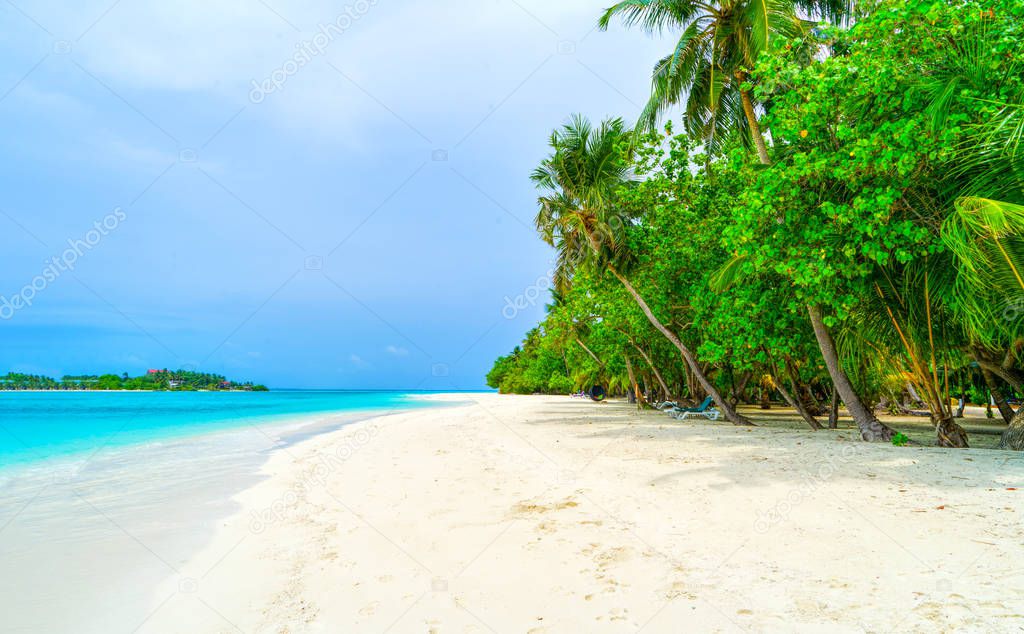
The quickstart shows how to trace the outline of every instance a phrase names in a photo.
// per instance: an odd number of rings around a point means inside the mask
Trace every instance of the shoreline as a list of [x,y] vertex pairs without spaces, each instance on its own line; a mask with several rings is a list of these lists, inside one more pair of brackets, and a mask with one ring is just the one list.
[[[39,455],[42,451],[34,448],[0,465],[0,477],[16,478],[20,472],[44,469],[66,469],[81,461],[86,460],[100,451],[130,451],[168,443],[185,442],[189,440],[224,434],[230,434],[247,427],[269,427],[275,432],[291,432],[290,427],[297,429],[314,424],[318,421],[350,416],[371,417],[386,411],[402,411],[402,407],[381,408],[370,406],[365,408],[346,410],[317,410],[306,412],[293,412],[256,416],[233,417],[204,422],[212,427],[181,428],[169,427],[150,437],[133,438],[114,443],[108,442],[100,447],[88,446],[62,449],[51,455]],[[381,392],[407,395],[412,402],[430,401],[431,394],[410,393],[395,390]],[[132,390],[100,391],[96,390],[89,393],[168,393],[159,390],[142,391]],[[49,390],[23,390],[37,394],[54,392]],[[117,437],[122,435],[119,430],[111,436]],[[64,391],[79,394],[87,391]],[[421,407],[414,404],[409,408]],[[181,392],[192,394],[196,392]]]
[[721,424],[677,423],[656,412],[638,413],[626,405],[582,403],[564,397],[452,395],[470,403],[374,417],[274,452],[260,470],[262,480],[231,498],[240,510],[221,521],[211,541],[155,593],[143,631],[387,631],[637,631],[677,631],[681,623],[715,631],[765,631],[774,627],[819,631],[985,627],[986,631],[1012,631],[1024,616],[1024,548],[1019,543],[1024,471],[1019,455],[1011,452],[869,445],[855,441],[848,430],[814,433],[766,427],[743,429]]
[[[434,407],[411,402],[408,408],[381,408],[288,414],[230,427],[144,441],[4,466],[0,473],[0,507],[8,510],[0,519],[4,539],[0,554],[2,568],[24,572],[0,578],[0,608],[7,614],[6,625],[16,630],[96,632],[132,631],[146,614],[150,597],[166,580],[178,576],[181,564],[209,545],[222,521],[241,510],[234,498],[265,478],[261,468],[274,456],[298,444],[395,411],[412,411]],[[38,541],[38,534],[53,535],[53,539]]]

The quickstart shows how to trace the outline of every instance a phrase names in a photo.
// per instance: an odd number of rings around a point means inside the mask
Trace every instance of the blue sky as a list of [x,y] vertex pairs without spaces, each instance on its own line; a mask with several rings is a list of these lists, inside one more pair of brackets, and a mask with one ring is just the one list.
[[3,144],[0,199],[0,369],[57,375],[91,371],[140,372],[152,367],[192,367],[280,387],[479,389],[494,357],[510,350],[542,315],[551,255],[532,229],[536,197],[527,175],[546,152],[546,135],[576,110],[591,117],[636,116],[648,90],[648,71],[665,46],[637,32],[592,30],[605,2],[517,0],[362,1],[234,0],[31,2],[1,2],[0,140]]

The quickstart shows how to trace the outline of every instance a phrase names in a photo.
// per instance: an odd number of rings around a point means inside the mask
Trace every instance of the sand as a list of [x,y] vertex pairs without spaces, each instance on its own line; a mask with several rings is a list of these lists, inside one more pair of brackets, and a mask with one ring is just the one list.
[[223,522],[212,542],[160,587],[138,632],[862,632],[921,631],[1022,632],[1024,621],[1024,460],[1012,452],[870,445],[853,440],[853,433],[733,427],[726,423],[676,422],[657,412],[638,413],[627,404],[600,404],[564,397],[460,396],[471,403],[378,418],[307,440],[274,454],[263,468],[266,478],[234,499],[243,510]]

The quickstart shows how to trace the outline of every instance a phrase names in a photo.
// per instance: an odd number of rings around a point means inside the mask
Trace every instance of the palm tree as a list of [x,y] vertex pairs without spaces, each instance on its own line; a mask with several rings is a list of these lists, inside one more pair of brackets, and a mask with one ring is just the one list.
[[[674,51],[657,63],[654,70],[652,94],[641,116],[640,127],[651,130],[668,107],[685,102],[685,123],[688,134],[703,141],[713,153],[737,130],[746,130],[762,164],[771,164],[750,93],[749,72],[774,35],[790,36],[798,34],[810,24],[796,17],[797,7],[809,15],[843,19],[852,13],[852,3],[844,0],[725,0],[715,3],[686,0],[623,0],[606,11],[599,21],[599,27],[606,30],[613,17],[621,16],[627,26],[638,25],[652,35],[670,29],[683,32]],[[895,433],[880,422],[859,397],[843,368],[832,336],[825,323],[821,306],[809,306],[808,310],[816,338],[836,389],[857,423],[865,441],[888,440]]]
[[730,421],[739,425],[752,424],[730,405],[705,375],[692,352],[681,339],[658,319],[640,294],[619,268],[629,258],[624,238],[630,222],[615,205],[614,197],[617,188],[631,179],[629,164],[619,147],[628,143],[630,135],[621,119],[605,120],[597,129],[583,116],[575,115],[562,128],[553,132],[549,141],[552,152],[532,174],[531,179],[543,193],[538,200],[540,207],[535,224],[546,243],[559,249],[557,280],[564,285],[577,267],[588,264],[606,269],[624,286],[653,326],[675,346],[702,386]]
[[[983,95],[969,98],[983,115],[967,126],[967,134],[951,154],[941,174],[940,189],[951,210],[942,224],[942,239],[955,256],[957,275],[955,308],[973,342],[975,354],[984,371],[999,376],[1017,390],[1024,388],[1021,374],[1013,367],[1019,358],[1019,350],[1024,341],[1024,321],[1019,318],[1024,305],[1024,109],[1024,90],[1020,85],[1020,63],[1007,65],[1003,52],[996,47],[1005,37],[1006,17],[991,14],[969,27],[964,40],[949,48],[941,63],[927,69],[923,83],[932,97],[929,110],[936,130],[945,126],[958,96],[963,93]],[[1000,448],[1024,450],[1024,414],[1017,412],[1003,436]],[[986,357],[993,351],[1003,361],[992,364]]]
[[[811,303],[807,308],[814,335],[833,386],[834,391],[845,405],[859,429],[862,439],[869,442],[889,441],[896,432],[881,422],[869,406],[864,403],[843,365],[839,350],[830,328],[825,322],[826,317],[821,305]],[[748,256],[740,254],[733,257],[724,264],[710,278],[710,289],[717,292],[723,292],[742,279],[754,273],[747,268],[750,260]],[[837,407],[838,401],[833,401],[833,408]]]
[[[1024,205],[978,198],[966,197],[958,201],[956,211],[942,225],[942,238],[956,257],[957,308],[978,349],[987,348],[1009,351],[1007,359],[1013,361],[1018,343],[1024,339],[1024,327],[1020,318],[1024,285]],[[1020,408],[1000,441],[1000,448],[1024,451],[1024,408]],[[1008,364],[987,365],[983,355],[975,353],[984,371],[997,373],[1016,389],[1024,389],[1024,384]]]
[[947,251],[901,264],[893,262],[877,267],[869,283],[869,290],[860,300],[846,326],[854,351],[847,357],[856,357],[860,353],[875,356],[876,362],[907,381],[927,407],[935,425],[938,446],[965,449],[968,445],[967,432],[953,420],[956,416],[950,404],[950,369],[960,367],[962,327],[951,308],[955,306],[954,287],[955,269],[953,259]]
[[721,0],[717,2],[685,0],[623,0],[605,11],[599,21],[599,28],[606,30],[614,17],[621,17],[627,27],[638,26],[652,34],[669,30],[682,32],[674,50],[656,63],[652,77],[652,94],[640,117],[639,127],[652,130],[666,110],[675,105],[684,104],[684,126],[690,136],[704,140],[711,152],[717,151],[735,131],[747,129],[744,138],[752,142],[762,163],[769,164],[769,157],[752,98],[749,74],[761,52],[767,50],[770,41],[777,36],[796,36],[807,25],[796,16],[793,2],[785,0]]

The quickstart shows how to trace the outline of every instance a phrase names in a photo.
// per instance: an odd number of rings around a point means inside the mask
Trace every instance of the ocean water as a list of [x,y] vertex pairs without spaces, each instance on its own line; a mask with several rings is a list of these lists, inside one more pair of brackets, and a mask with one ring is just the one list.
[[0,392],[0,572],[0,632],[72,632],[82,634],[138,631],[162,601],[156,590],[191,573],[181,567],[208,542],[223,519],[240,509],[233,496],[267,476],[259,471],[272,452],[289,451],[300,440],[377,416],[444,404],[420,398],[423,393],[334,391],[278,391],[266,393],[164,393]]
[[273,391],[269,392],[0,392],[0,468],[57,458],[84,455],[101,450],[250,426],[262,426],[304,415],[398,410],[425,406],[430,404],[410,393],[380,391]]

